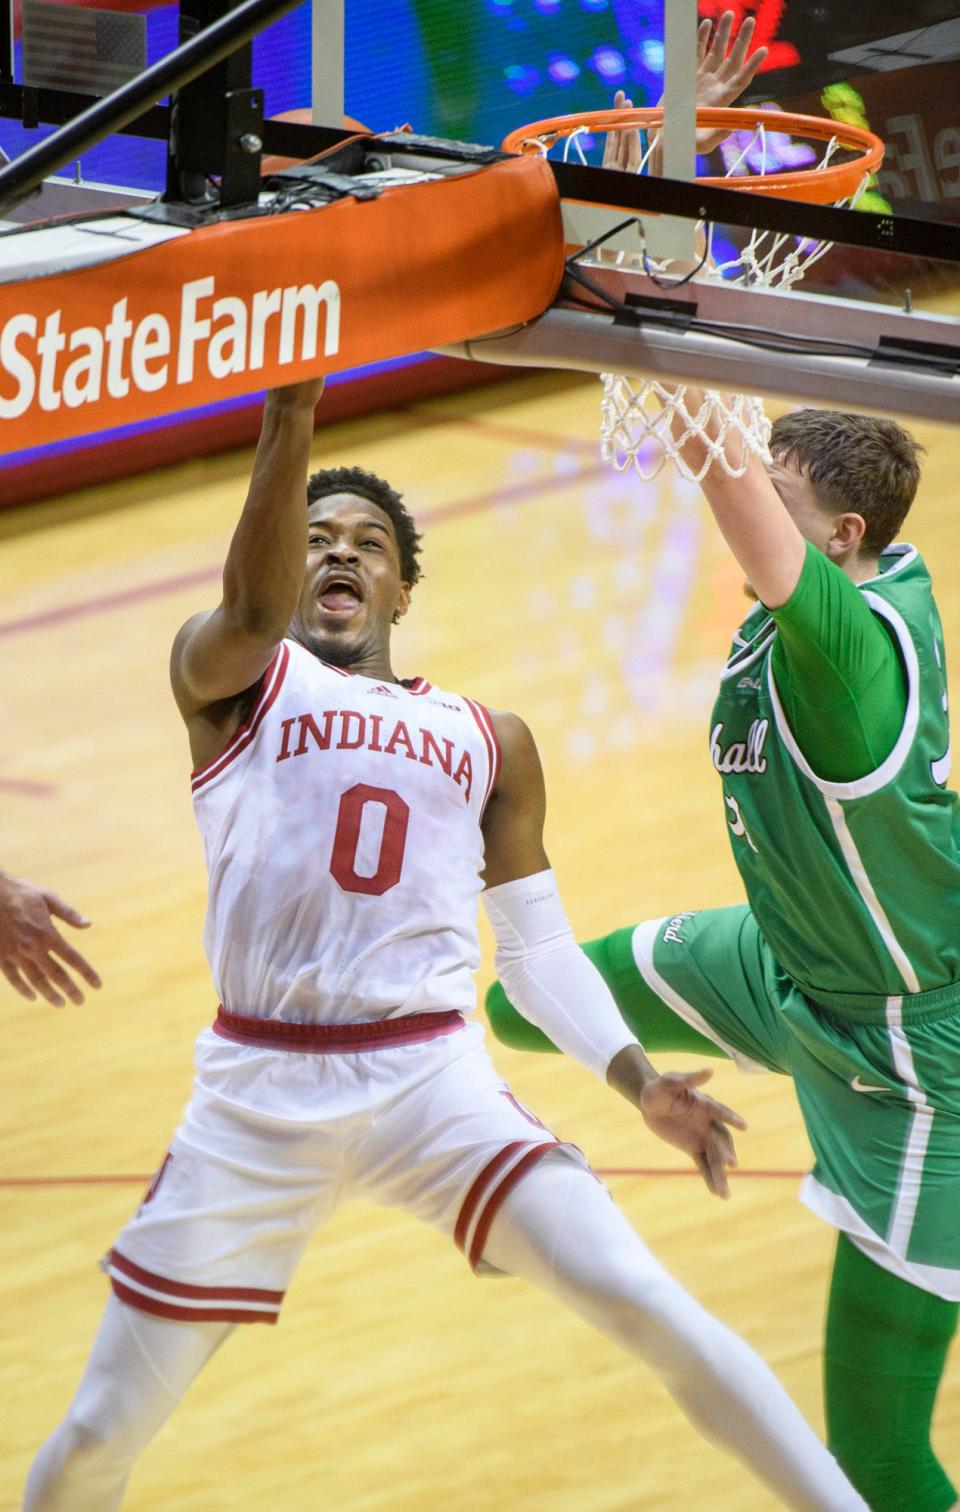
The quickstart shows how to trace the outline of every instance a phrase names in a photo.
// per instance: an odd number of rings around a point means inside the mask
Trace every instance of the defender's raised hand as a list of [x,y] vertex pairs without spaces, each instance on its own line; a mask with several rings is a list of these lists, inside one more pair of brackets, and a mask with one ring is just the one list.
[[[769,51],[764,45],[748,55],[755,29],[754,16],[746,17],[730,45],[735,13],[726,10],[714,30],[710,19],[701,20],[697,33],[698,59],[696,90],[697,107],[720,108],[732,106],[752,81]],[[697,154],[705,154],[713,150],[729,133],[720,129],[714,132],[698,131],[696,145]]]
[[[755,30],[755,19],[748,16],[733,36],[734,12],[725,10],[715,28],[708,17],[700,22],[697,35],[697,71],[695,101],[698,108],[724,108],[732,105],[752,81],[769,51],[764,45],[749,53]],[[640,133],[635,130],[608,132],[602,166],[630,172],[640,171],[643,154]],[[704,129],[696,133],[696,153],[703,156],[715,149],[730,132],[723,130],[711,131]],[[661,172],[659,134],[653,144],[648,167],[652,175]],[[619,89],[613,99],[613,109],[633,109],[633,101]]]

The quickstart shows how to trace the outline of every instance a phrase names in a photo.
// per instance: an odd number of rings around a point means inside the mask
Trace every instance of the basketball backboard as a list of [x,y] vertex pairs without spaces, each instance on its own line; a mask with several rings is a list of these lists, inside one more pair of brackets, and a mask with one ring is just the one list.
[[[788,228],[762,237],[762,254],[746,256],[770,206],[760,195],[744,195],[739,215],[721,205],[697,206],[695,197],[670,219],[702,226],[697,257],[679,264],[663,259],[657,239],[659,211],[678,208],[676,191],[647,178],[642,208],[611,175],[610,210],[602,210],[602,173],[559,169],[568,250],[604,239],[573,259],[560,305],[528,330],[471,345],[470,354],[484,359],[649,375],[807,402],[893,411],[960,423],[960,7],[940,0],[922,0],[917,19],[927,24],[905,34],[898,8],[872,6],[869,19],[853,19],[837,5],[817,6],[817,15],[830,11],[835,26],[809,25],[810,7],[759,2],[699,5],[699,15],[715,19],[723,9],[756,19],[756,39],[769,53],[745,99],[765,111],[803,112],[831,121],[830,133],[850,125],[882,139],[885,154],[857,186],[856,209],[834,220],[798,205],[785,212]],[[808,172],[824,146],[772,126],[756,137],[754,124],[731,131],[710,158],[698,160],[698,174]],[[605,134],[591,124],[578,138],[559,137],[550,148],[550,158],[599,166]],[[671,92],[668,54],[663,135],[692,125],[691,90]],[[606,61],[611,82],[644,104],[626,49]],[[695,0],[668,0],[666,18],[676,13],[688,48],[698,14]],[[771,264],[763,260],[772,241],[778,247]],[[530,134],[516,129],[511,144]]]

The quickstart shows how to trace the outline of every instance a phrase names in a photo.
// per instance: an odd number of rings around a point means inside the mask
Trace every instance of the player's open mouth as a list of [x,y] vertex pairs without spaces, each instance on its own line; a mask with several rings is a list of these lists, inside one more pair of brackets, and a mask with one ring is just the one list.
[[351,577],[331,576],[323,582],[318,602],[325,612],[335,614],[353,614],[363,601],[363,594],[359,583]]

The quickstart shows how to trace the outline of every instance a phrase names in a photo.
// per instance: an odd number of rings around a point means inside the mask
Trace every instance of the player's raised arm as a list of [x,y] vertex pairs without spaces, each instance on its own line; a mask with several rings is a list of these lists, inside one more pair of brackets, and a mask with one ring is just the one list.
[[745,1127],[740,1117],[695,1089],[711,1075],[710,1071],[659,1075],[624,1022],[607,985],[577,943],[567,919],[542,841],[546,804],[544,779],[537,749],[527,726],[515,715],[498,713],[492,715],[503,755],[501,775],[484,815],[485,875],[484,905],[496,940],[496,970],[513,1004],[562,1050],[604,1080],[639,1109],[652,1132],[691,1155],[711,1192],[728,1196],[726,1168],[736,1162],[727,1124]]
[[[770,607],[777,607],[790,597],[798,581],[805,554],[804,542],[758,458],[752,459],[743,477],[730,479],[717,464],[712,466],[700,483],[725,538],[760,599]],[[750,51],[756,25],[751,16],[734,32],[734,13],[726,10],[715,27],[705,18],[698,27],[698,65],[695,94],[698,108],[732,106],[753,79],[768,52],[764,46]],[[642,157],[638,131],[610,132],[605,146],[604,166],[638,172]],[[695,434],[679,450],[692,471],[699,472],[708,452],[702,434]],[[697,133],[696,151],[703,155],[717,146],[726,133],[702,131]],[[704,404],[701,391],[687,386],[684,406],[694,416]],[[647,172],[656,175],[662,170],[657,140],[647,163]],[[614,108],[632,108],[632,101],[620,90],[614,98]]]
[[239,694],[256,683],[268,665],[291,620],[303,581],[307,542],[306,485],[315,411],[324,383],[318,378],[272,391],[266,396],[261,433],[246,501],[224,565],[222,602],[213,612],[192,617],[175,639],[171,663],[171,678],[180,711],[187,720],[206,707]]
[[[806,556],[806,541],[778,492],[761,457],[751,456],[741,477],[732,477],[717,463],[712,464],[699,483],[720,530],[757,596],[770,609],[785,604],[797,586]],[[690,436],[679,449],[688,466],[699,471],[707,457],[707,443],[702,434]],[[701,390],[687,386],[683,400],[688,413],[696,414],[705,402]],[[743,442],[730,436],[724,444],[739,449]]]

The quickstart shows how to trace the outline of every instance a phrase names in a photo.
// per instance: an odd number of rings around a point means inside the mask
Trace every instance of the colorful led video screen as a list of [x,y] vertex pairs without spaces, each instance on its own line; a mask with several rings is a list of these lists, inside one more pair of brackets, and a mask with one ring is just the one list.
[[[615,89],[624,88],[637,105],[655,103],[662,89],[664,0],[345,0],[345,100],[347,112],[379,131],[408,121],[419,131],[494,144],[520,122],[608,104]],[[900,0],[875,0],[868,8],[834,0],[698,0],[700,17],[717,17],[725,8],[756,19],[757,38],[770,52],[752,93],[788,105],[803,96],[814,106],[826,88],[858,80],[879,97],[874,128],[882,131],[892,98],[897,119],[912,113],[921,120],[944,95],[928,88],[928,75],[916,68],[960,57],[960,7],[955,0],[913,0],[906,32]],[[267,115],[310,104],[310,9],[306,2],[259,36],[254,45],[254,79],[265,90]],[[88,180],[160,190],[164,172],[164,146],[129,136],[115,136],[85,156],[81,171]],[[934,140],[905,142],[901,157],[928,156],[900,186],[910,198],[956,199],[960,138],[950,137],[937,162]],[[146,15],[148,61],[154,61],[177,44],[177,5],[135,0],[97,0],[100,8],[138,9]],[[38,137],[13,120],[0,120],[0,146],[12,157]],[[955,112],[960,117],[960,91],[954,91]],[[900,121],[909,138],[910,122]]]

